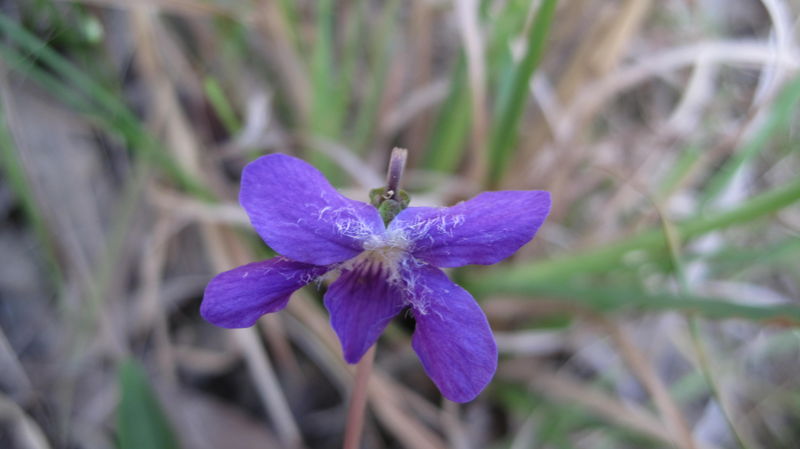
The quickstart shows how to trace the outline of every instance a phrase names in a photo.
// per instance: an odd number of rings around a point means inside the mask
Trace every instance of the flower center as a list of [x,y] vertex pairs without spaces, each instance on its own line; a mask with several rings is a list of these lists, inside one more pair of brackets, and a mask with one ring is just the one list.
[[357,271],[364,277],[381,277],[391,284],[401,281],[400,268],[407,256],[408,241],[403,233],[395,231],[381,234],[372,234],[363,241],[363,252],[351,259],[344,262],[338,267],[340,270]]
[[396,230],[388,231],[382,234],[373,234],[369,236],[364,240],[362,245],[365,252],[371,251],[390,252],[398,251],[401,252],[405,252],[409,245],[409,241],[406,235],[402,231]]

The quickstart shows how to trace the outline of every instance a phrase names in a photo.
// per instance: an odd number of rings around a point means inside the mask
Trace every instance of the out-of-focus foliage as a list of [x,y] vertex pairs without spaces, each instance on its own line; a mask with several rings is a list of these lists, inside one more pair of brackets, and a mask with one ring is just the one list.
[[512,448],[794,448],[800,435],[799,389],[800,231],[797,132],[800,54],[795,30],[800,6],[788,0],[646,0],[280,1],[228,2],[220,0],[8,0],[0,3],[0,352],[0,447],[45,448],[182,447],[186,448],[339,447],[352,378],[320,303],[323,285],[298,292],[286,310],[246,331],[227,332],[203,322],[197,313],[204,286],[213,274],[272,254],[251,232],[236,201],[241,167],[269,151],[289,153],[311,161],[352,198],[367,199],[369,189],[382,185],[386,160],[393,145],[411,150],[405,186],[416,205],[449,205],[487,189],[543,189],[553,192],[554,210],[536,240],[500,266],[457,269],[451,275],[479,299],[495,331],[501,355],[499,374],[479,399],[458,409],[442,402],[410,350],[411,319],[396,319],[379,345],[364,445],[371,448],[507,447]]

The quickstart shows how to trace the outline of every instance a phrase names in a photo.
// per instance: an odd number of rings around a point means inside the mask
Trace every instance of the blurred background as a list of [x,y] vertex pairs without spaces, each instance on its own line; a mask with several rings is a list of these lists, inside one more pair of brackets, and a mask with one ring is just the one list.
[[236,201],[241,168],[257,156],[276,151],[296,155],[318,166],[347,196],[366,201],[368,189],[382,186],[387,157],[393,145],[410,149],[409,169],[404,182],[414,205],[449,205],[487,189],[544,189],[553,192],[554,210],[534,241],[499,266],[462,268],[449,273],[479,300],[494,328],[501,355],[496,378],[477,400],[462,406],[443,401],[410,348],[411,323],[398,318],[379,342],[363,448],[669,448],[800,448],[800,190],[797,111],[800,94],[797,0],[318,0],[0,0],[0,448],[77,448],[340,448],[353,370],[343,360],[316,288],[297,291],[285,312],[265,317],[252,329],[232,331],[208,325],[197,313],[204,287],[215,273],[270,256]]

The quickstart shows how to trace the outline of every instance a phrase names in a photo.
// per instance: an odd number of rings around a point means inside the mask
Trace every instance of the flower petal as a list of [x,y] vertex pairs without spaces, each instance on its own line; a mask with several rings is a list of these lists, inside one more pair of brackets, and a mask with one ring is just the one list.
[[324,303],[330,314],[331,325],[338,336],[342,345],[345,360],[349,363],[357,363],[366,352],[376,341],[393,317],[402,310],[404,303],[401,289],[393,283],[389,283],[389,274],[384,266],[379,263],[366,260],[348,270],[344,270],[338,279],[332,283],[324,297]]
[[243,172],[239,199],[255,229],[267,244],[280,254],[296,261],[324,265],[340,262],[353,257],[362,251],[362,240],[370,235],[384,232],[384,225],[376,209],[368,204],[346,198],[337,192],[319,171],[302,160],[282,154],[272,154],[260,158],[247,165]]
[[418,355],[426,372],[446,398],[456,402],[466,402],[475,398],[491,380],[497,368],[497,348],[488,322],[483,312],[469,293],[454,283],[439,269],[429,266],[418,268],[414,289],[416,296],[412,301],[412,308],[416,321],[416,327],[412,340],[412,346]]
[[263,314],[277,311],[285,307],[292,293],[326,272],[328,268],[291,261],[279,256],[265,261],[252,263],[221,273],[212,279],[205,290],[200,312],[205,319],[215,325],[227,328],[240,328],[252,326]]
[[469,200],[447,208],[410,207],[404,210],[390,223],[389,232],[401,231],[412,244],[410,251],[415,257],[440,267],[456,267],[471,264],[494,264],[509,256],[531,240],[549,213],[551,203],[549,191],[497,191],[482,193]]

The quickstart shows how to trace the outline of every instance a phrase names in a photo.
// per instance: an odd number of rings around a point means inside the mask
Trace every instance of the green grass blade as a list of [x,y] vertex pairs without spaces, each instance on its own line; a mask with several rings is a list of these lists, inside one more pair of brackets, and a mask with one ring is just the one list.
[[[424,164],[430,170],[452,173],[456,170],[463,156],[472,116],[471,106],[471,94],[466,77],[466,64],[463,53],[459,58],[452,73],[450,90],[446,99],[441,107],[426,148]],[[488,46],[486,50],[489,67],[502,67],[489,71],[489,82],[495,84],[499,82],[505,90],[510,90],[510,81],[514,66],[508,47],[510,41],[523,25],[529,4],[526,0],[513,0],[506,5],[495,20],[492,20]]]
[[689,174],[701,159],[703,155],[701,148],[695,145],[690,145],[684,149],[675,163],[664,177],[658,189],[658,198],[663,199],[668,198]]
[[[0,46],[0,53],[9,66],[37,82],[57,97],[99,122],[109,129],[113,129],[123,137],[133,149],[138,151],[155,166],[171,177],[174,181],[187,190],[202,198],[210,199],[214,196],[197,180],[184,171],[161,146],[155,138],[147,132],[139,120],[122,101],[105,87],[95,81],[35,36],[4,15],[0,13],[0,32],[26,52],[24,55],[10,46]],[[59,78],[33,65],[36,60],[50,68]]]
[[206,77],[203,84],[205,94],[215,113],[219,118],[226,130],[230,134],[234,134],[241,128],[241,123],[218,81],[212,77]]
[[374,131],[377,127],[377,121],[379,109],[388,72],[391,65],[390,59],[392,44],[392,39],[399,21],[397,17],[398,13],[398,8],[401,3],[397,0],[392,0],[385,5],[379,24],[371,33],[378,35],[370,49],[371,55],[370,59],[371,75],[368,82],[367,97],[360,107],[360,112],[356,121],[353,142],[353,146],[359,153],[363,154],[367,151],[368,147],[374,136]]
[[714,254],[709,255],[703,258],[712,265],[717,276],[728,279],[735,279],[741,276],[746,272],[752,277],[752,272],[759,273],[786,266],[795,260],[800,260],[800,236],[790,236],[769,244],[762,248],[753,249],[745,248],[727,248]]
[[0,170],[5,176],[6,182],[21,204],[24,213],[33,230],[35,236],[42,246],[48,268],[48,272],[52,278],[54,285],[60,288],[62,284],[63,274],[57,260],[55,247],[52,236],[48,231],[45,221],[40,211],[32,189],[9,130],[4,115],[4,111],[0,107]]
[[463,154],[471,117],[470,95],[466,80],[466,65],[462,55],[454,71],[449,93],[439,112],[425,154],[424,164],[427,169],[450,173],[455,171]]
[[[491,27],[491,31],[488,42],[487,49],[487,60],[491,67],[497,67],[503,64],[499,61],[510,57],[510,44],[515,36],[521,32],[525,24],[531,4],[530,0],[509,0],[495,17],[487,19]],[[490,72],[490,76],[495,75]]]
[[297,2],[290,0],[278,0],[277,4],[280,12],[283,17],[283,21],[287,27],[287,32],[292,43],[299,51],[302,47],[302,42],[298,30],[301,24],[300,15],[297,9]]
[[599,287],[595,286],[587,287],[576,286],[566,282],[552,282],[525,285],[513,284],[502,287],[499,292],[506,294],[536,295],[556,299],[566,304],[576,304],[600,312],[632,310],[651,311],[678,311],[695,314],[712,319],[744,319],[761,322],[796,326],[800,326],[800,307],[794,305],[758,306],[733,302],[727,299],[687,294],[679,295],[664,293],[652,293],[628,289]]
[[335,137],[337,133],[336,122],[338,116],[334,110],[335,104],[334,98],[338,75],[337,67],[334,63],[334,48],[335,36],[333,30],[333,0],[323,0],[317,3],[315,35],[315,40],[311,58],[312,102],[311,125],[312,132],[316,135],[326,137]]
[[365,0],[357,0],[349,9],[354,11],[345,26],[343,51],[338,59],[340,66],[340,75],[336,95],[337,112],[340,117],[338,127],[344,129],[349,115],[348,110],[352,105],[352,99],[357,97],[356,90],[358,86],[357,80],[361,53],[363,49],[363,36],[369,32],[367,25],[368,8]]
[[119,367],[119,385],[121,398],[117,411],[118,433],[119,449],[179,449],[178,440],[171,427],[141,367],[134,360],[128,360]]
[[700,202],[702,208],[709,206],[722,192],[728,186],[735,176],[747,162],[751,160],[767,147],[776,134],[787,129],[794,123],[792,113],[800,102],[800,77],[797,77],[784,87],[778,96],[769,114],[765,124],[761,127],[755,135],[740,148],[734,154],[708,183],[702,195]]
[[[521,263],[514,266],[498,267],[475,282],[475,288],[484,291],[505,291],[509,289],[521,291],[545,282],[562,281],[581,274],[604,272],[619,266],[623,257],[633,251],[660,252],[662,255],[668,246],[663,232],[658,229],[648,231],[602,247],[560,257],[550,260],[531,263]],[[775,212],[800,200],[800,178],[791,183],[753,198],[736,208],[697,218],[675,225],[679,240],[683,242],[712,231],[751,221]]]
[[541,59],[544,52],[546,41],[555,12],[557,0],[543,0],[537,12],[532,26],[529,31],[526,52],[513,74],[511,81],[510,93],[504,96],[504,101],[499,108],[500,112],[495,121],[490,136],[490,185],[496,185],[510,160],[517,137],[518,128],[523,114],[526,101],[529,97],[528,88],[530,80]]

